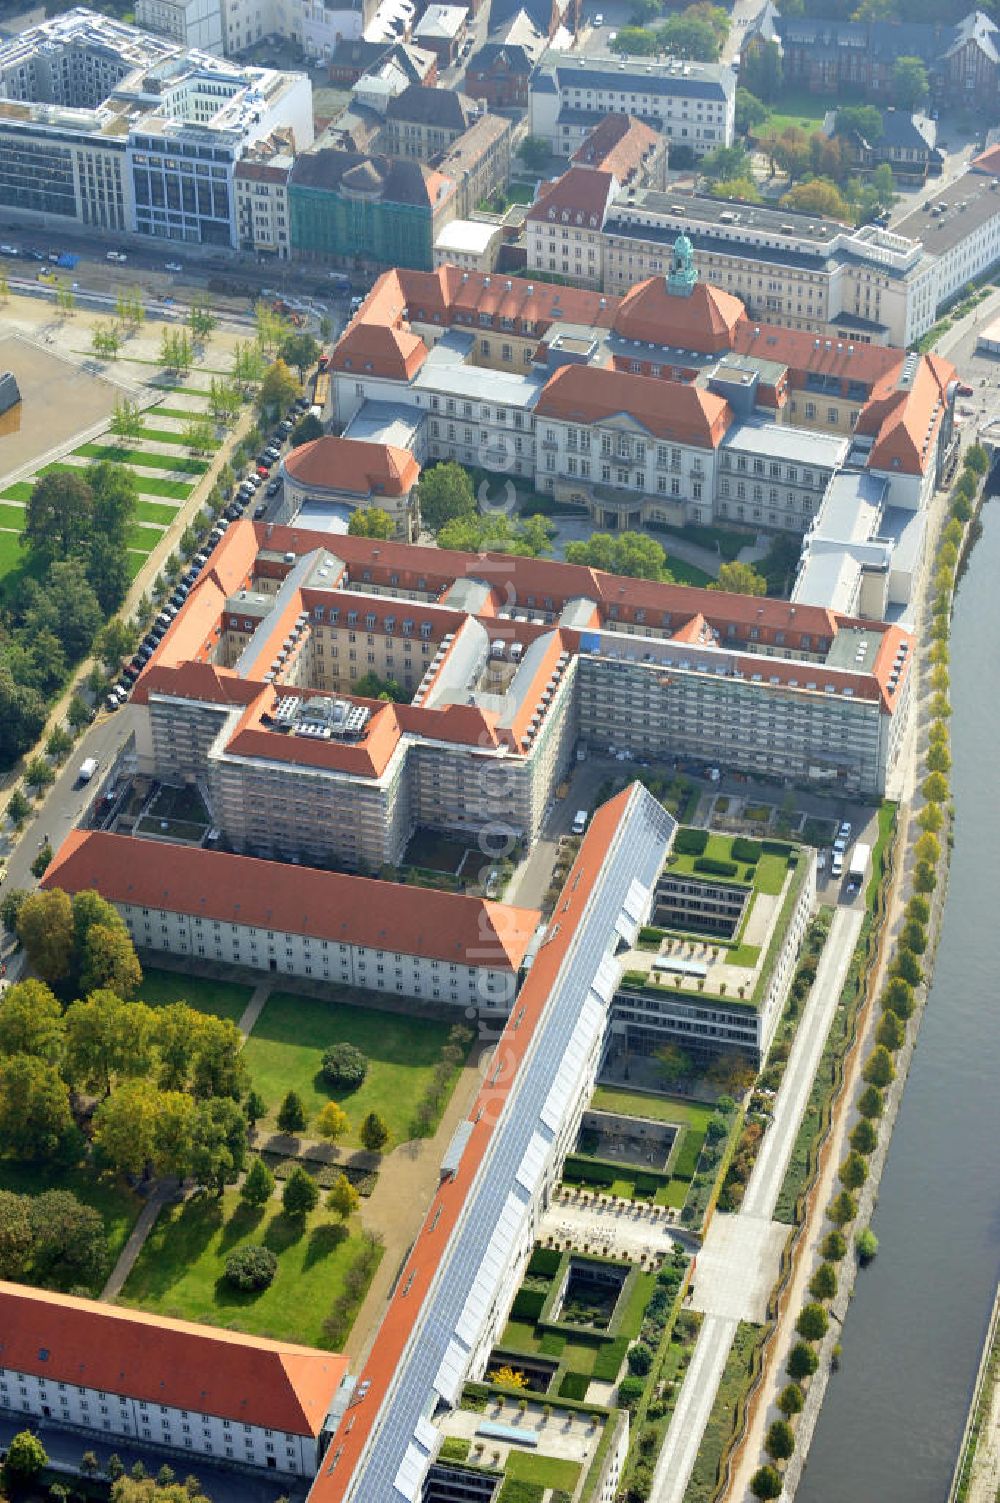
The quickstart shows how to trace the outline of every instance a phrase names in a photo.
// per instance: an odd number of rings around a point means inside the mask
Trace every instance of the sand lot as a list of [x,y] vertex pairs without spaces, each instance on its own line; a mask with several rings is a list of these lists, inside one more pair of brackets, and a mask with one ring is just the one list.
[[100,376],[87,372],[65,360],[41,350],[14,334],[0,339],[0,371],[13,370],[22,395],[22,404],[0,417],[0,478],[111,415],[119,388]]

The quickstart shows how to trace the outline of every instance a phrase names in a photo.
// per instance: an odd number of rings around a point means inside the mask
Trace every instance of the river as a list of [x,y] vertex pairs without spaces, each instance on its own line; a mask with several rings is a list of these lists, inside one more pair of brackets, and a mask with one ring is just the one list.
[[844,1330],[841,1369],[831,1380],[798,1496],[800,1503],[942,1503],[946,1497],[1000,1272],[1000,869],[1000,799],[995,781],[1000,733],[1000,501],[994,499],[983,511],[983,529],[958,588],[951,642],[955,826],[950,883],[932,986],[885,1167],[873,1224],[881,1246],[875,1262],[860,1274]]

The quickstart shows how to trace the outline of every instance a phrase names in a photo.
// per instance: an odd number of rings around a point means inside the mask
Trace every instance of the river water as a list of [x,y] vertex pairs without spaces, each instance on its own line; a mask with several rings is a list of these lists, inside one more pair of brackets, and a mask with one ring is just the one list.
[[881,1246],[874,1264],[860,1273],[844,1330],[841,1370],[831,1380],[798,1496],[799,1503],[943,1503],[946,1497],[1000,1271],[1000,790],[996,771],[1000,736],[1000,500],[994,498],[983,511],[983,530],[957,591],[951,646],[956,823],[949,889],[933,982],[881,1183],[873,1225]]

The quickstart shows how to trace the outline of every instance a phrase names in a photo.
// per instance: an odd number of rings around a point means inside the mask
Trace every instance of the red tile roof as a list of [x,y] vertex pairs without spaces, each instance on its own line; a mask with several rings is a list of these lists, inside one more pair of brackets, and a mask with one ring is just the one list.
[[991,176],[1000,176],[1000,143],[991,146],[970,160],[970,170],[982,173]]
[[410,451],[377,442],[357,441],[330,435],[319,438],[293,449],[283,462],[286,473],[301,484],[367,497],[377,495],[396,497],[408,495],[419,478],[420,468]]
[[349,1406],[333,1437],[310,1494],[310,1503],[338,1503],[345,1497],[424,1302],[437,1273],[443,1249],[455,1231],[474,1180],[480,1169],[496,1124],[506,1104],[593,889],[603,861],[635,785],[597,809],[556,905],[558,921],[550,924],[547,941],[540,946],[518,998],[518,1004],[491,1057],[490,1074],[468,1116],[470,1135],[454,1176],[444,1179],[432,1202],[420,1232],[395,1282],[392,1297],[355,1392],[364,1392],[364,1400]]
[[588,135],[571,159],[576,165],[612,173],[618,183],[624,185],[631,181],[647,156],[661,148],[665,149],[664,138],[655,130],[639,119],[621,114],[613,113],[605,116]]
[[720,352],[732,348],[734,331],[745,316],[744,304],[736,297],[705,282],[697,282],[689,296],[679,296],[668,292],[665,277],[653,277],[634,286],[622,300],[613,320],[614,331],[622,337],[708,353]]
[[614,187],[614,179],[611,172],[571,166],[558,180],[542,184],[535,203],[528,211],[526,218],[529,222],[562,224],[599,230],[603,225]]
[[671,384],[668,398],[661,380],[608,368],[568,365],[557,370],[545,386],[535,406],[535,417],[551,417],[587,425],[624,413],[635,419],[653,436],[708,448],[717,448],[733,418],[726,399],[694,385]]
[[516,970],[520,966],[540,918],[538,912],[473,897],[320,870],[165,843],[154,846],[138,838],[95,831],[71,831],[46,872],[43,885],[72,893],[96,888],[107,900],[378,949],[389,949],[426,958]]
[[348,1367],[345,1357],[336,1354],[161,1317],[61,1294],[0,1282],[0,1367],[132,1398],[304,1436],[318,1436],[334,1394]]

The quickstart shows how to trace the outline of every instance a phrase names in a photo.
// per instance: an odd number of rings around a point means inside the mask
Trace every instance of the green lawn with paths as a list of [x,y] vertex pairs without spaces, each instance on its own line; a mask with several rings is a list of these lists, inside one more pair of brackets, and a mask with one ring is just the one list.
[[[163,1209],[123,1290],[122,1302],[157,1314],[227,1327],[262,1336],[314,1346],[326,1345],[322,1323],[344,1288],[346,1275],[363,1247],[356,1217],[344,1226],[320,1209],[302,1221],[287,1217],[276,1199],[263,1208],[244,1207],[233,1187],[221,1199],[201,1193],[181,1204]],[[230,1288],[223,1277],[226,1259],[233,1248],[252,1242],[268,1245],[278,1258],[278,1269],[271,1287],[261,1293],[243,1293]]]
[[149,967],[144,969],[143,981],[140,991],[140,998],[152,1007],[164,1006],[179,1001],[186,1001],[191,1007],[218,1017],[238,1022],[252,995],[251,987],[230,982]]
[[156,454],[117,444],[103,444],[97,441],[81,445],[73,454],[99,460],[106,460],[132,467],[155,468],[186,473],[196,477],[208,469],[208,461],[168,454]]
[[[0,1158],[0,1189],[22,1194],[37,1195],[49,1190],[68,1190],[75,1194],[81,1201],[97,1210],[104,1223],[110,1258],[109,1271],[120,1254],[143,1203],[120,1181],[110,1174],[98,1175],[85,1165],[69,1167],[41,1163],[17,1163]],[[89,1291],[97,1297],[103,1284],[102,1278]]]
[[[311,1119],[331,1099],[341,1103],[352,1124],[343,1142],[357,1146],[362,1119],[371,1111],[379,1113],[390,1127],[392,1145],[410,1137],[415,1110],[424,1095],[452,1025],[446,1022],[373,1007],[372,993],[364,992],[364,1007],[278,992],[271,995],[245,1047],[244,1057],[252,1082],[271,1110],[266,1126],[274,1128],[273,1115],[289,1089],[297,1090]],[[370,1063],[363,1086],[354,1092],[333,1091],[320,1074],[323,1050],[335,1042],[349,1042],[361,1049]]]

